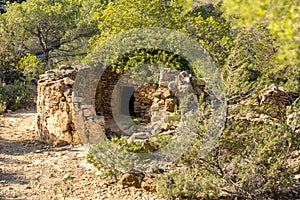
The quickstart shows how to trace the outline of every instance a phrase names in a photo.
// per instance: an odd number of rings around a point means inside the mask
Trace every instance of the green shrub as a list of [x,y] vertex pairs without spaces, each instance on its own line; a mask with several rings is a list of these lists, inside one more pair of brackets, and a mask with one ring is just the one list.
[[[86,158],[87,162],[93,164],[97,170],[105,169],[105,171],[102,175],[107,177],[115,177],[115,179],[120,172],[116,169],[112,167],[109,167],[105,165],[107,157],[99,155],[99,152],[103,150],[103,146],[105,148],[113,148],[115,144],[116,145],[122,149],[122,150],[127,152],[142,153],[146,153],[160,148],[166,145],[172,138],[172,136],[163,135],[163,136],[154,134],[149,140],[148,147],[153,147],[151,148],[146,148],[145,144],[141,142],[133,141],[128,141],[126,137],[117,138],[117,137],[112,138],[111,141],[112,145],[107,145],[107,143],[103,142],[94,145],[90,148]],[[125,157],[122,161],[126,164],[127,161]]]
[[261,124],[254,122],[241,120],[228,123],[214,150],[204,157],[199,157],[199,150],[201,146],[201,139],[195,142],[178,163],[183,166],[157,177],[157,190],[160,195],[171,197],[207,197],[215,199],[223,195],[226,196],[242,198],[259,198],[277,195],[279,192],[293,184],[292,167],[289,167],[287,161],[293,149],[299,148],[296,142],[290,143],[291,139],[290,128],[283,123],[276,123],[272,121],[267,121]]
[[135,118],[131,120],[130,123],[132,125],[140,125],[141,124],[138,118]]
[[101,169],[104,169],[104,171],[101,177],[115,177],[113,178],[117,179],[117,176],[119,173],[120,172],[112,168],[107,167],[104,163],[103,165],[103,161],[102,161],[95,156],[96,145],[94,145],[94,146],[90,148],[88,153],[86,157],[87,162],[93,165],[97,170],[101,171]]
[[166,116],[165,121],[167,123],[175,122],[179,122],[181,119],[181,114],[177,113],[175,113],[174,116]]
[[114,143],[121,147],[122,150],[130,152],[139,153],[143,153],[147,152],[143,143],[139,142],[131,141],[130,143],[127,139],[127,137],[123,137],[119,138],[116,137],[112,138],[112,143]]
[[13,110],[14,111],[21,107],[29,107],[33,105],[34,101],[34,94],[32,90],[23,82],[16,81],[12,84],[7,84],[3,83],[0,87],[0,101],[2,106],[1,106],[4,111],[3,112],[7,109]]
[[36,56],[29,54],[27,54],[27,55],[21,58],[18,63],[16,68],[23,73],[23,74],[26,78],[25,77],[26,82],[33,83],[37,83],[38,79],[40,74],[44,73],[45,69],[44,70],[44,65],[41,60],[39,60]]
[[[87,162],[93,164],[95,168],[99,170],[104,169],[104,171],[102,175],[102,177],[113,177],[117,180],[117,176],[120,172],[112,167],[109,167],[105,165],[105,158],[99,157],[98,154],[101,148],[104,143],[99,142],[101,143],[94,145],[90,148],[86,158]],[[138,142],[128,142],[126,137],[116,138],[118,137],[113,137],[111,141],[114,144],[118,145],[122,150],[130,152],[141,153],[147,152],[144,145],[142,143]]]
[[[3,114],[6,110],[6,102],[0,102],[0,114]],[[1,96],[0,98],[1,100]]]

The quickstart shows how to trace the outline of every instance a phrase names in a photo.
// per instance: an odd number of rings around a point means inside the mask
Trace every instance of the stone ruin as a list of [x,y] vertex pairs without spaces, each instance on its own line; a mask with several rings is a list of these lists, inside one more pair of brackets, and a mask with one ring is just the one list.
[[[166,68],[160,71],[158,84],[140,84],[136,82],[127,83],[131,80],[123,74],[118,74],[110,68],[106,69],[100,77],[95,72],[91,77],[83,76],[80,78],[89,79],[84,82],[94,81],[96,86],[95,91],[87,94],[96,94],[87,99],[88,103],[80,105],[79,109],[78,97],[74,97],[74,93],[75,79],[78,73],[87,70],[84,66],[62,66],[57,70],[51,70],[41,75],[38,84],[37,113],[37,119],[36,134],[40,140],[50,144],[59,145],[64,145],[72,143],[89,143],[91,140],[98,141],[106,136],[110,137],[114,135],[120,136],[122,135],[135,136],[138,131],[132,124],[134,120],[145,126],[154,124],[163,118],[158,112],[163,108],[168,118],[175,118],[178,113],[178,108],[181,98],[187,94],[192,93],[198,97],[204,94],[207,98],[208,94],[205,91],[205,82],[201,79],[196,78],[192,73],[185,71],[180,72]],[[299,94],[290,92],[283,88],[275,85],[270,85],[260,92],[259,99],[259,105],[268,108],[263,110],[264,115],[279,119],[286,116],[288,125],[290,125],[295,133],[299,134],[300,127],[298,118],[299,114],[299,107],[290,105],[298,98],[299,100]],[[179,122],[173,122],[163,123],[160,129],[166,133],[175,133]],[[77,126],[75,118],[79,116],[79,121],[84,119],[86,123],[85,126]],[[83,137],[79,133],[81,131],[88,135]],[[76,114],[82,110],[82,115]],[[99,134],[92,134],[93,131]],[[79,83],[84,81],[78,80]]]
[[38,83],[37,111],[36,134],[40,140],[50,144],[59,145],[70,143],[79,143],[80,139],[75,126],[72,116],[73,109],[72,104],[72,96],[74,81],[76,77],[79,67],[78,66],[68,67],[63,66],[58,69],[60,70],[52,70],[48,71],[44,74],[40,75]]
[[[89,103],[82,105],[77,102],[82,101],[79,97],[74,97],[73,91],[77,74],[87,69],[82,66],[61,66],[56,70],[51,70],[41,75],[38,84],[37,113],[37,118],[36,135],[44,142],[58,146],[65,145],[71,143],[87,143],[93,140],[99,140],[110,134],[131,136],[136,130],[130,129],[130,123],[125,128],[123,124],[118,124],[116,118],[124,115],[128,115],[143,125],[146,125],[162,119],[154,113],[162,107],[169,117],[176,115],[180,97],[189,93],[193,93],[198,96],[204,93],[205,83],[203,80],[195,78],[190,72],[186,71],[179,72],[168,68],[161,70],[158,84],[136,84],[138,83],[127,84],[120,81],[124,74],[118,74],[110,68],[106,69],[99,78],[95,73],[93,77],[84,77],[98,82],[97,88],[91,88],[96,90],[95,96],[90,97]],[[174,124],[168,124],[161,128],[165,131],[175,130]],[[83,117],[86,122],[85,126],[77,125],[78,121],[83,120]],[[87,136],[83,138],[79,131],[86,132]],[[97,136],[92,134],[95,128],[98,134]],[[77,112],[83,112],[79,116]],[[126,98],[125,102],[122,98]],[[82,81],[78,80],[79,84]]]

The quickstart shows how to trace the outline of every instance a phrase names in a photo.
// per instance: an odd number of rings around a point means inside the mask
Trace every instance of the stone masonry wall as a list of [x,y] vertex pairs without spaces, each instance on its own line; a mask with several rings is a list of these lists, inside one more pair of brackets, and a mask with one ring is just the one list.
[[[36,134],[41,141],[59,146],[71,143],[84,143],[90,140],[80,137],[79,133],[83,127],[87,132],[91,131],[92,124],[98,124],[101,131],[105,133],[106,120],[112,119],[112,107],[121,107],[121,96],[116,94],[117,100],[112,100],[113,90],[122,90],[121,87],[128,86],[125,82],[128,82],[127,78],[121,74],[117,74],[108,68],[101,76],[96,89],[95,100],[95,104],[80,105],[82,112],[82,116],[77,114],[75,115],[81,119],[86,118],[87,121],[81,120],[85,125],[77,126],[73,117],[75,112],[80,107],[73,106],[72,97],[75,78],[80,73],[89,69],[79,66],[60,66],[58,70],[51,70],[41,75],[38,84],[37,113],[37,119]],[[150,109],[156,105],[163,107],[168,112],[174,112],[175,106],[179,104],[178,97],[187,92],[192,92],[198,95],[202,93],[205,85],[203,81],[197,79],[187,72],[176,72],[176,70],[164,69],[161,73],[161,78],[158,85],[149,84],[145,84],[138,86],[131,83],[135,89],[133,94],[134,98],[134,117],[138,118],[143,123],[148,123],[154,119],[151,115]],[[81,78],[96,80],[98,75],[88,77],[84,76]],[[95,120],[92,115],[96,115]],[[95,137],[91,135],[87,137]]]
[[105,117],[106,119],[110,119],[112,118],[111,103],[112,93],[115,86],[118,81],[121,77],[123,75],[115,73],[111,70],[113,69],[108,68],[102,75],[97,87],[95,99],[95,108],[97,115],[101,115]]
[[[58,70],[51,70],[41,75],[38,84],[37,113],[37,123],[36,134],[41,141],[59,146],[71,143],[80,143],[82,142],[77,132],[77,128],[73,118],[72,96],[74,83],[76,76],[81,68],[80,66],[60,66]],[[95,101],[95,110],[98,115],[103,116],[107,119],[111,118],[111,96],[114,86],[118,80],[120,75],[114,73],[111,69],[107,69],[102,75],[96,90]]]
[[58,70],[54,70],[48,71],[44,74],[40,76],[38,83],[37,113],[37,121],[36,134],[39,138],[41,140],[47,143],[57,145],[63,145],[69,143],[79,143],[80,141],[79,137],[77,134],[72,117],[72,94],[74,81],[78,70],[78,66],[70,67],[65,66],[61,66]]

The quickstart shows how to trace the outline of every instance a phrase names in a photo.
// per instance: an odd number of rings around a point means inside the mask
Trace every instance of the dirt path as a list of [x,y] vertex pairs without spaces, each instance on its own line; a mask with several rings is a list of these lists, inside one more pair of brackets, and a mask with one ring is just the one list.
[[85,161],[86,149],[84,146],[69,146],[62,148],[54,148],[41,143],[35,139],[34,133],[35,115],[35,111],[26,111],[28,112],[9,114],[0,117],[0,200],[5,199],[30,199],[34,200],[55,199],[83,200],[90,199],[135,199],[139,200],[146,199],[159,199],[152,194],[144,192],[140,189],[134,188],[124,188],[117,184],[110,184],[103,180],[98,176],[100,172],[95,170],[92,166]]

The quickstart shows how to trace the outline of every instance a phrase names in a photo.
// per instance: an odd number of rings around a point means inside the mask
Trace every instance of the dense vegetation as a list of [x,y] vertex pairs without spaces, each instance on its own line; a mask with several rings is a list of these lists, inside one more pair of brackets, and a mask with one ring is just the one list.
[[[258,98],[258,92],[267,85],[276,84],[296,93],[300,93],[299,39],[300,1],[288,0],[277,1],[275,5],[269,0],[221,1],[213,1],[209,4],[205,4],[200,1],[180,0],[155,0],[151,1],[137,0],[29,0],[21,1],[0,2],[0,87],[0,113],[9,109],[14,110],[23,105],[29,105],[33,98],[33,91],[38,79],[38,75],[61,64],[77,64],[89,56],[102,42],[118,33],[134,28],[157,27],[179,30],[195,39],[209,51],[223,76],[226,86],[228,102],[234,109],[228,110],[229,115],[243,116],[248,112],[252,112],[251,102]],[[226,123],[226,127],[215,149],[206,157],[201,159],[197,158],[197,141],[189,152],[196,152],[185,154],[178,164],[184,167],[177,171],[166,172],[158,177],[157,185],[159,194],[169,196],[205,196],[215,198],[220,194],[228,194],[234,197],[251,198],[267,195],[274,195],[293,183],[292,173],[293,169],[287,162],[293,150],[299,149],[299,137],[294,136],[290,128],[286,124],[286,120],[284,116],[278,121],[266,120],[263,124],[239,120]],[[185,68],[186,61],[171,53],[153,49],[139,49],[123,57],[113,64],[117,71],[128,70],[144,63],[161,63],[177,68]],[[294,102],[294,107],[299,108],[299,99]],[[250,100],[246,103],[240,101],[246,99]]]

